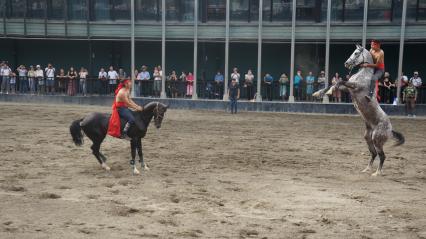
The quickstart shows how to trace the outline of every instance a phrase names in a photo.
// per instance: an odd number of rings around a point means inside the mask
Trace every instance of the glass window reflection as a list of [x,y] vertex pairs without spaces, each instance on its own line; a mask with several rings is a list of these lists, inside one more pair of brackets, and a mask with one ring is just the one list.
[[46,5],[45,6],[46,1],[42,0],[28,0],[28,8],[27,17],[29,18],[44,19],[45,15],[45,11]]
[[351,22],[357,21],[361,22],[363,21],[364,11],[364,0],[345,0],[345,14],[344,21]]
[[392,0],[375,0],[373,1],[369,1],[368,14],[368,21],[371,22],[383,22],[383,21],[387,22],[391,21],[392,13],[391,9],[392,5]]
[[48,19],[52,19],[57,20],[64,19],[65,12],[64,9],[65,0],[49,0],[48,3]]
[[292,19],[292,0],[273,0],[272,9],[272,21],[291,21]]
[[206,9],[207,11],[207,20],[210,21],[225,21],[226,7],[226,0],[208,0],[207,3]]
[[114,20],[130,20],[130,0],[113,0],[113,8],[114,14],[113,12]]
[[86,0],[68,0],[68,19],[71,20],[86,20],[87,18],[87,11]]
[[135,18],[139,20],[148,20],[159,21],[161,16],[160,13],[161,7],[159,1],[155,0],[135,0],[136,10],[136,16]]
[[230,3],[230,20],[233,21],[248,21],[249,13],[249,0],[231,0]]
[[21,18],[25,17],[26,0],[12,0],[10,1],[10,5],[9,12],[10,10],[9,17],[14,18]]
[[94,19],[95,20],[111,20],[111,7],[110,0],[94,0],[93,3],[93,8],[92,8],[94,11],[92,16]]

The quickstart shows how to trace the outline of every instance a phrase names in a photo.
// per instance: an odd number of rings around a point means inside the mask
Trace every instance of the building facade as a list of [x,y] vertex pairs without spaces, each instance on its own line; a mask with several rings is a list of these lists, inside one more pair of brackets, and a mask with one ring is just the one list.
[[[237,67],[242,75],[250,68],[258,80],[269,72],[276,80],[284,72],[292,79],[298,69],[305,75],[311,70],[315,76],[324,69],[329,80],[336,71],[343,75],[348,73],[343,64],[354,49],[355,44],[368,44],[370,39],[379,39],[383,42],[386,69],[393,79],[398,79],[403,70],[409,78],[414,70],[426,76],[426,67],[421,52],[426,52],[426,0],[252,0],[54,0],[0,0],[2,22],[0,28],[1,40],[0,59],[8,60],[12,66],[53,63],[58,68],[87,67],[91,75],[97,75],[99,67],[120,66],[130,73],[133,65],[137,69],[146,64],[151,70],[153,66],[162,65],[166,74],[174,70],[179,73],[183,71],[196,73],[197,88],[205,87],[205,82],[212,81],[216,72],[220,70],[228,81],[232,68]],[[132,61],[132,45],[134,45],[134,61]],[[263,86],[259,82],[258,91]]]

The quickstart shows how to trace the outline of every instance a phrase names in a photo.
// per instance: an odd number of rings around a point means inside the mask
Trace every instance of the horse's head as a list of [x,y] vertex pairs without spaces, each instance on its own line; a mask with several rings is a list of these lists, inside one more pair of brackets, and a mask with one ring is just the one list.
[[351,69],[363,63],[367,62],[367,59],[365,55],[364,54],[365,48],[359,45],[356,45],[356,49],[355,50],[352,54],[347,60],[344,64],[346,68]]
[[164,115],[168,108],[168,105],[162,104],[164,103],[156,102],[155,109],[154,107],[153,114],[155,127],[158,129],[161,127],[162,121],[164,117]]

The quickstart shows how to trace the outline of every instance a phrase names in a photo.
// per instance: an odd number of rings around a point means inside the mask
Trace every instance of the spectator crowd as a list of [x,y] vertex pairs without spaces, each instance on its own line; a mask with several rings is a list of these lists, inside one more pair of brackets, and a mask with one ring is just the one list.
[[[118,83],[129,76],[121,67],[117,69],[112,66],[100,69],[97,75],[91,76],[85,67],[78,68],[71,67],[67,70],[63,68],[57,70],[50,62],[44,67],[38,65],[26,67],[22,65],[12,70],[8,63],[3,60],[0,64],[0,94],[43,94],[47,95],[58,94],[73,96],[78,95],[85,96],[89,94],[112,95]],[[134,72],[135,80],[135,95],[146,97],[161,97],[163,70],[159,64],[151,69],[144,65]],[[315,91],[325,88],[326,78],[324,71],[320,71],[318,75],[311,71],[304,72],[297,70],[293,80],[294,97],[296,101],[315,101],[312,95]],[[277,77],[266,71],[261,78],[261,94],[264,100],[279,100],[284,101],[288,100],[290,89],[290,80],[288,75],[284,73]],[[174,69],[166,77],[166,95],[171,98],[180,98],[191,97],[194,93],[194,77],[192,72],[183,71],[179,74]],[[240,91],[240,97],[249,101],[255,99],[257,92],[257,83],[256,78],[252,70],[248,69],[246,73],[241,74],[235,66],[230,75],[229,85],[234,80]],[[197,91],[200,98],[221,99],[224,94],[224,76],[219,70],[217,73],[209,79],[203,79],[208,77],[204,77],[197,81]],[[412,83],[416,96],[411,99],[410,108],[416,103],[425,103],[421,78],[417,70],[410,78],[403,74],[400,80],[401,84],[401,99],[405,102],[408,98],[404,95],[405,89]],[[397,83],[386,71],[379,83],[379,99],[381,103],[393,104],[397,97],[396,93]],[[331,97],[331,102],[351,102],[350,94],[336,90]],[[331,78],[331,85],[342,79],[341,75],[337,71]],[[351,75],[345,75],[345,80],[349,79]],[[406,95],[414,93],[410,91]]]

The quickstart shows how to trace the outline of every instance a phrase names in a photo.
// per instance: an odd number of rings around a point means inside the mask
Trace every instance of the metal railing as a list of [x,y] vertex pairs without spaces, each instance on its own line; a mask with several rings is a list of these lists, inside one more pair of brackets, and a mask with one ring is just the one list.
[[[58,78],[60,77],[51,78],[41,77],[37,78],[19,77],[0,77],[0,89],[2,94],[26,94],[83,96],[96,95],[114,95],[117,84],[112,84],[108,79],[102,80],[95,78],[89,78],[83,79],[77,78],[71,79],[68,77]],[[277,81],[267,84],[261,81],[261,95],[263,101],[287,101],[290,92],[289,85],[282,85]],[[198,98],[205,99],[223,99],[224,91],[224,84],[213,81],[204,81],[199,79],[197,83],[197,92]],[[169,98],[192,98],[190,91],[191,83],[184,81],[174,81],[166,80],[166,96]],[[160,87],[155,87],[154,80],[143,80],[135,82],[135,97],[160,97],[161,89],[161,83],[159,82]],[[240,87],[240,100],[253,100],[257,92],[257,82],[255,81],[250,85],[246,85],[243,80],[239,85]],[[294,89],[295,101],[312,102],[320,102],[321,100],[312,98],[307,90],[310,86],[302,83],[299,87]],[[379,89],[380,103],[392,104],[396,96],[396,88],[389,89],[380,85]],[[330,102],[342,102],[351,103],[351,98],[348,93],[340,92],[340,94],[333,94],[330,98]],[[417,87],[418,92],[417,101],[418,104],[426,104],[426,86]],[[316,83],[312,85],[312,92],[317,91],[320,86]],[[116,79],[116,83],[120,81]],[[402,92],[400,97],[402,99]]]

